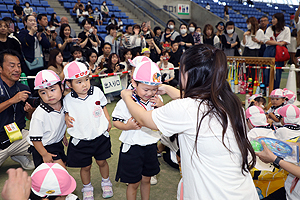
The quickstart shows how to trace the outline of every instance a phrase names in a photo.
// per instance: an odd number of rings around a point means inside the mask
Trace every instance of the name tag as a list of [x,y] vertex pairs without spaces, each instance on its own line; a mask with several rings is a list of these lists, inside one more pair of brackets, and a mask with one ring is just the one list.
[[8,136],[11,143],[15,142],[13,141],[21,140],[23,138],[20,130],[15,122],[4,126],[4,128],[6,132],[6,133]]

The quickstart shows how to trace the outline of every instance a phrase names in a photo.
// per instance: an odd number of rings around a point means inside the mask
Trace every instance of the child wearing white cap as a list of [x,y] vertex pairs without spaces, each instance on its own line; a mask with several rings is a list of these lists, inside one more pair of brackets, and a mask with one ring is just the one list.
[[276,137],[282,140],[293,140],[297,141],[300,135],[300,111],[298,107],[294,105],[290,104],[284,106],[278,110],[278,113],[282,116],[281,121],[283,125],[283,127],[278,128],[276,131]]
[[285,95],[283,90],[281,89],[276,89],[272,91],[270,95],[272,107],[267,111],[268,123],[270,123],[273,127],[275,129],[282,126],[281,122],[280,121],[281,117],[278,113],[278,109],[282,107],[284,105],[285,101]]
[[[160,170],[157,155],[156,144],[160,138],[160,133],[145,127],[141,127],[132,117],[124,101],[121,99],[117,104],[112,114],[113,125],[119,129],[123,130],[119,138],[122,143],[120,149],[118,168],[115,180],[123,182],[128,184],[126,193],[127,199],[136,199],[137,191],[140,184],[141,195],[142,199],[149,199],[150,191],[150,182],[151,176],[158,174]],[[133,75],[132,85],[134,89],[134,93],[132,97],[137,104],[146,110],[153,110],[155,106],[160,106],[161,102],[157,96],[156,93],[158,89],[158,85],[161,84],[161,76],[160,71],[157,65],[149,60],[144,62],[136,63]]]
[[31,175],[31,182],[32,180],[31,189],[30,200],[79,200],[77,196],[71,193],[76,189],[76,182],[74,178],[67,172],[65,168],[56,163],[43,163],[35,169]]
[[36,167],[43,163],[49,163],[53,162],[58,163],[65,167],[66,157],[64,151],[64,147],[62,143],[63,139],[66,146],[67,144],[67,140],[65,136],[66,126],[64,119],[65,117],[64,110],[64,106],[62,105],[63,89],[60,79],[56,73],[51,70],[42,70],[36,75],[35,82],[35,90],[38,90],[38,93],[41,99],[40,105],[38,106],[33,114],[30,124],[29,135],[27,139],[30,145],[29,151],[32,153],[35,166]]
[[64,72],[66,83],[72,90],[64,99],[64,105],[66,109],[66,122],[69,130],[67,130],[71,137],[69,143],[67,154],[67,166],[72,167],[81,167],[80,171],[81,179],[84,185],[82,190],[83,194],[83,200],[93,200],[93,187],[91,183],[90,171],[92,163],[92,156],[96,159],[102,178],[101,186],[103,191],[102,198],[109,198],[113,196],[112,184],[109,178],[109,167],[106,159],[111,158],[111,145],[109,133],[111,127],[109,114],[106,107],[107,101],[102,91],[98,87],[90,86],[89,71],[83,63],[75,61],[65,65]]
[[286,88],[283,89],[286,99],[285,104],[293,104],[295,101],[297,97],[296,95],[293,91],[289,90]]

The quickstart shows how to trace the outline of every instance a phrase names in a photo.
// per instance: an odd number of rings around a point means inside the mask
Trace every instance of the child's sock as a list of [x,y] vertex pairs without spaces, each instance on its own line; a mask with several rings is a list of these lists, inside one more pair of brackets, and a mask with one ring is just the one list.
[[102,188],[104,186],[112,186],[112,184],[108,176],[107,180],[106,178],[105,180],[102,176],[102,180],[101,184]]
[[83,186],[84,188],[93,186],[91,185],[91,181],[89,184],[85,185],[83,183]]
[[110,181],[109,177],[106,179],[105,180],[102,176],[102,181],[105,182],[109,182]]

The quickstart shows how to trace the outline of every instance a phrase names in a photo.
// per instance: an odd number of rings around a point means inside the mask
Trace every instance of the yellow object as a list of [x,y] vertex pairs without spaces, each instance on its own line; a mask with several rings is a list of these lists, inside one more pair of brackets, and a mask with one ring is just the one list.
[[8,136],[11,143],[15,141],[20,140],[23,138],[20,130],[15,122],[4,126],[4,128],[6,132],[6,133]]

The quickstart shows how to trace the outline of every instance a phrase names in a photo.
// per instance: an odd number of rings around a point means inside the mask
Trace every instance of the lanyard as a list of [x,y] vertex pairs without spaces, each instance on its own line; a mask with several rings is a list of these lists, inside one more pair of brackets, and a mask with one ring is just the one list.
[[147,109],[146,108],[138,99],[134,94],[132,94],[132,98],[136,100],[146,111]]
[[[13,104],[12,106],[13,106],[14,113],[14,117],[13,118],[15,122],[16,110],[17,104]],[[10,98],[11,98],[5,86],[3,85],[6,93],[10,100]],[[18,93],[20,90],[18,86],[17,85]]]

